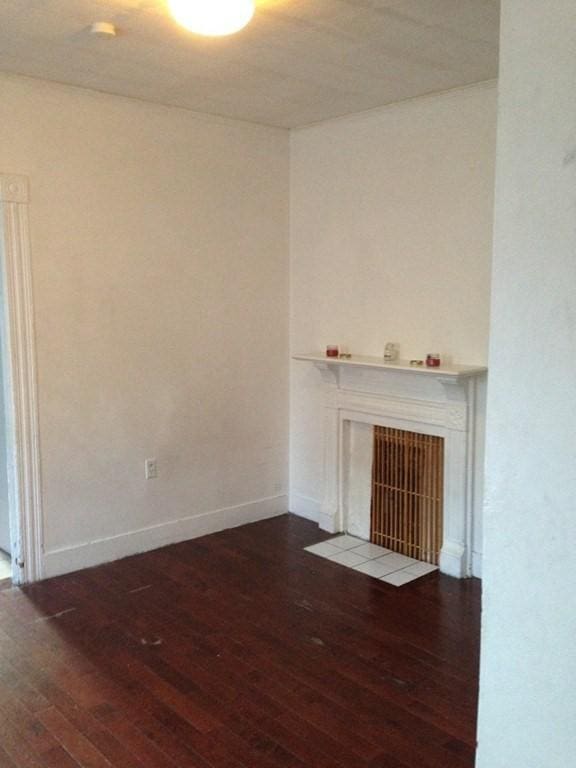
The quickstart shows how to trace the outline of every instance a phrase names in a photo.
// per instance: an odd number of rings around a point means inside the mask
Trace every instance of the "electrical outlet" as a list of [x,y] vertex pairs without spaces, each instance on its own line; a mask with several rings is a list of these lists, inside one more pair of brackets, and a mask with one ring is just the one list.
[[148,480],[157,478],[157,462],[155,458],[145,459],[145,478]]

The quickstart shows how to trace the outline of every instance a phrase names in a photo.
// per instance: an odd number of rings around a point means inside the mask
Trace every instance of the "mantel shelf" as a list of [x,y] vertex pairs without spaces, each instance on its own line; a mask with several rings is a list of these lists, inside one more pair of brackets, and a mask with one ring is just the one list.
[[442,365],[438,367],[417,366],[411,365],[409,360],[400,360],[393,362],[385,362],[382,358],[375,357],[354,355],[349,358],[330,358],[324,354],[297,354],[292,356],[294,360],[304,361],[331,366],[343,366],[406,372],[411,374],[429,376],[440,378],[462,379],[481,376],[487,373],[487,368],[479,366],[453,365]]

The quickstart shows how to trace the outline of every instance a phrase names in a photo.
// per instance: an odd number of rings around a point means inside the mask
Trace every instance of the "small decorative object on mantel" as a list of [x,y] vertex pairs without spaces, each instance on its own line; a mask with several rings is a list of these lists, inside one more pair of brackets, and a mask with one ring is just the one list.
[[393,362],[399,359],[399,344],[392,342],[387,342],[385,346],[384,355],[384,362]]
[[339,358],[342,359],[351,359],[352,356],[351,353],[346,352],[342,352],[339,354]]
[[440,355],[437,353],[428,353],[426,359],[426,367],[439,367],[441,363]]
[[338,345],[327,345],[326,350],[326,357],[338,358],[339,354],[339,349]]
[[422,366],[424,363],[424,361],[420,359],[411,359],[410,361],[410,365],[413,366]]

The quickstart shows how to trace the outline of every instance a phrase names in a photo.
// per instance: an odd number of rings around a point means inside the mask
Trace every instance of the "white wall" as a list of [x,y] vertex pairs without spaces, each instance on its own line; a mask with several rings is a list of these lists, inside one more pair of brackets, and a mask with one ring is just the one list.
[[478,768],[569,768],[576,761],[576,650],[576,614],[574,603],[576,580],[576,465],[575,456],[576,414],[576,111],[574,96],[576,77],[576,5],[570,0],[547,3],[526,3],[521,0],[503,0],[492,317],[487,438],[487,486],[484,595],[478,755]]
[[[286,510],[288,358],[288,135],[285,131],[201,116],[183,111],[17,77],[0,77],[0,170],[30,177],[34,291],[36,309],[46,575],[51,574]],[[150,482],[144,479],[144,458],[157,457],[159,478]]]
[[[459,363],[485,364],[487,358],[496,111],[496,86],[491,83],[409,102],[295,131],[292,135],[291,186],[291,353],[323,350],[328,343],[337,343],[359,354],[382,355],[385,341],[399,341],[403,358],[423,357],[429,351],[437,351]],[[315,518],[321,498],[322,454],[321,386],[317,370],[305,363],[293,363],[291,401],[291,511]],[[474,544],[480,550],[480,514]],[[481,497],[480,477],[475,492]]]

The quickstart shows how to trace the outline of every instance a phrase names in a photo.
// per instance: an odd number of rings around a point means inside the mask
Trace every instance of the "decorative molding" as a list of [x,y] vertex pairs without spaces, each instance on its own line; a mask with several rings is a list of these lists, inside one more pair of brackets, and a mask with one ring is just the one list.
[[257,500],[241,505],[216,510],[200,514],[196,516],[180,519],[98,540],[46,552],[44,558],[44,571],[47,578],[71,572],[139,553],[257,521],[286,514],[287,510],[287,496],[282,495]]
[[466,404],[462,403],[457,403],[451,405],[446,408],[446,416],[445,423],[447,428],[465,432],[467,429],[467,421],[468,417]]
[[18,583],[32,582],[42,578],[42,503],[41,484],[34,315],[28,210],[28,180],[22,176],[0,174],[0,254],[3,258],[4,281],[6,301],[4,313],[4,352],[7,422],[11,452],[9,460],[9,475],[12,539],[13,543],[14,581]]
[[431,401],[382,395],[367,394],[359,392],[339,391],[337,397],[337,407],[359,413],[363,413],[386,419],[392,418],[407,422],[425,423],[441,427],[446,424],[446,409],[444,404]]
[[324,404],[327,409],[338,409],[338,404],[337,400],[339,384],[339,371],[337,367],[322,362],[314,363],[321,376],[324,383]]
[[319,362],[314,364],[320,373],[325,384],[330,387],[338,387],[338,371],[336,367],[332,365],[325,363]]

